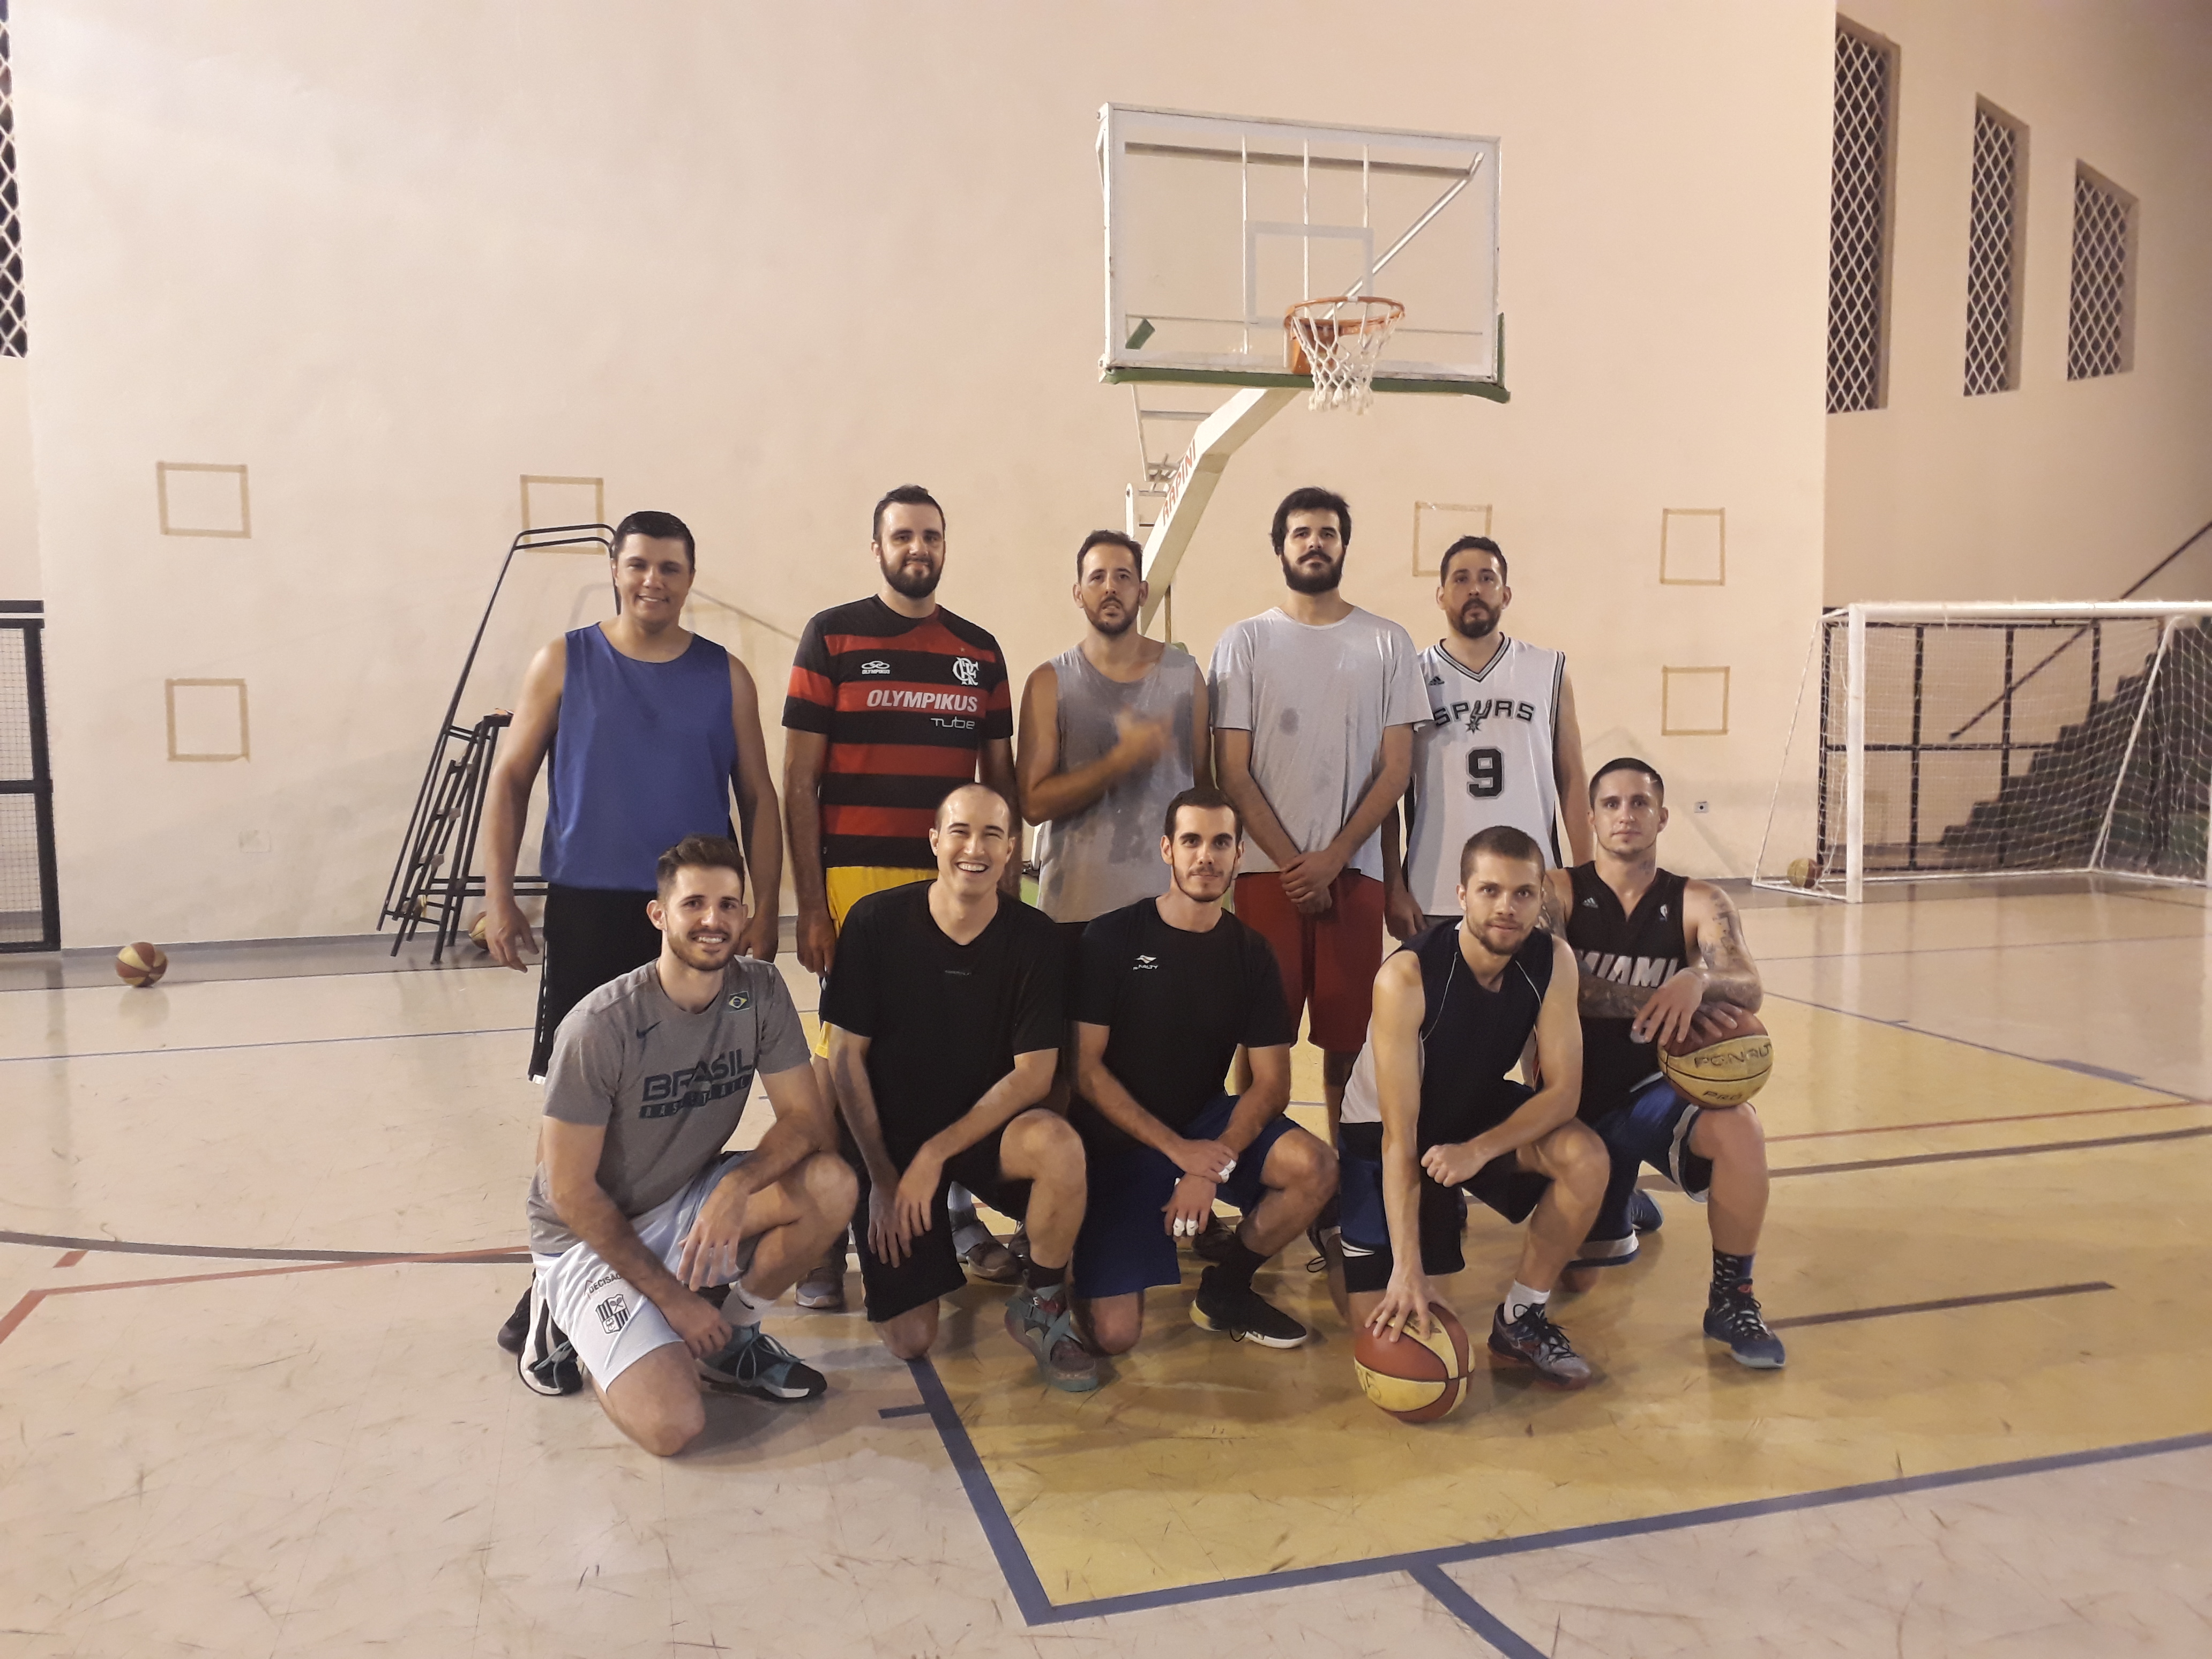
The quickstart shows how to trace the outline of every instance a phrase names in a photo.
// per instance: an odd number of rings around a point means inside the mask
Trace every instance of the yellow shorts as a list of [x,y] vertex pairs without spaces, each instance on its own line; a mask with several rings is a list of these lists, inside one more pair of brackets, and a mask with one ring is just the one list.
[[[826,896],[834,928],[841,932],[846,917],[854,904],[870,894],[933,878],[937,872],[933,869],[880,866],[831,866],[824,872]],[[828,1026],[818,1022],[812,1050],[817,1057],[826,1059],[829,1052]]]

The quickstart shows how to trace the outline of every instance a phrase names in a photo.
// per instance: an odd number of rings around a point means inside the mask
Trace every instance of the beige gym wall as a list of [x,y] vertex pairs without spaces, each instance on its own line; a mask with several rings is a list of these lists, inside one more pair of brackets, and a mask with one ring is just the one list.
[[[1828,416],[1826,599],[1830,601],[1949,599],[2113,599],[2212,516],[2212,9],[2173,0],[2065,0],[2030,6],[2007,0],[1847,0],[1843,15],[1897,44],[1899,58],[1887,407]],[[2019,389],[1963,396],[1970,177],[1976,98],[1991,102],[2028,128],[2027,222]],[[2065,368],[2076,161],[2136,196],[2139,204],[2133,369],[2110,377],[2069,382]],[[2212,599],[2212,547],[2203,543],[2140,598]]]
[[[783,630],[872,585],[865,515],[884,486],[920,479],[950,507],[949,605],[997,631],[1020,675],[1073,638],[1068,556],[1085,530],[1119,523],[1134,452],[1127,392],[1097,384],[1102,286],[1094,112],[1110,100],[1503,136],[1509,404],[1396,397],[1362,420],[1288,410],[1237,457],[1183,568],[1175,625],[1203,658],[1223,625],[1279,594],[1265,521],[1286,488],[1323,481],[1356,505],[1350,594],[1433,638],[1432,584],[1410,572],[1416,501],[1486,503],[1515,566],[1514,630],[1568,649],[1592,749],[1644,749],[1674,784],[1669,860],[1698,872],[1749,868],[1820,592],[1831,13],[1823,3],[1378,5],[1352,21],[1376,46],[1347,51],[1344,9],[1315,3],[659,5],[410,3],[360,9],[79,0],[20,15],[15,44],[65,934],[70,944],[354,933],[370,927],[434,727],[531,475],[604,478],[607,509],[673,508],[700,533],[702,588]],[[245,681],[251,758],[191,765],[167,759],[165,680]],[[164,536],[154,489],[160,461],[248,468],[250,536]],[[1660,584],[1662,513],[1726,509],[1727,585]],[[1661,734],[1666,667],[1729,668],[1727,735]],[[544,634],[591,615],[596,578],[571,564],[539,567],[516,602]],[[783,665],[765,629],[750,641],[773,720]],[[514,659],[481,680],[463,714],[513,697]]]

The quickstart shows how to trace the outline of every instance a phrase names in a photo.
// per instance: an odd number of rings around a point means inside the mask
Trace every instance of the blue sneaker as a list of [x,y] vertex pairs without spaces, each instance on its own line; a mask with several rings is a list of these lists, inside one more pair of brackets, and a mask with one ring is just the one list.
[[1663,1212],[1649,1193],[1638,1188],[1632,1192],[1628,1206],[1628,1218],[1634,1231],[1638,1234],[1655,1232],[1661,1230],[1664,1221]]
[[1711,1292],[1703,1329],[1707,1339],[1727,1345],[1736,1362],[1753,1369],[1781,1369],[1785,1364],[1784,1346],[1763,1321],[1760,1305],[1747,1287],[1729,1290],[1716,1288]]
[[816,1398],[826,1391],[826,1377],[803,1362],[757,1324],[736,1326],[731,1341],[714,1355],[696,1362],[699,1376],[709,1391],[723,1394],[742,1394],[781,1403]]

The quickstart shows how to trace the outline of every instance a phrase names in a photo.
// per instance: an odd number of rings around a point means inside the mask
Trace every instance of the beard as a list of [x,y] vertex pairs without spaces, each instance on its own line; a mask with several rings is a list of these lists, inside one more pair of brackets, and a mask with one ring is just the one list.
[[[1231,878],[1218,870],[1209,873],[1194,872],[1187,878],[1182,869],[1171,866],[1171,878],[1177,890],[1194,902],[1206,904],[1218,902],[1226,894]],[[1210,884],[1212,891],[1202,890]]]
[[1099,612],[1086,605],[1083,607],[1089,625],[1098,633],[1109,638],[1119,638],[1128,631],[1137,622],[1137,610],[1133,607],[1123,609],[1117,618],[1107,620]]
[[941,580],[942,566],[931,566],[918,569],[903,562],[885,561],[882,566],[885,580],[895,591],[909,599],[918,599],[929,597],[934,592]]
[[738,933],[733,929],[726,942],[718,945],[703,945],[680,934],[667,934],[667,943],[672,951],[684,965],[696,971],[713,972],[726,967],[738,951],[739,942]]
[[1499,614],[1478,602],[1470,602],[1453,619],[1454,631],[1464,638],[1475,641],[1486,637],[1496,629],[1499,623]]
[[1294,592],[1311,595],[1328,592],[1336,590],[1340,583],[1344,562],[1340,559],[1329,564],[1325,571],[1317,572],[1308,569],[1303,562],[1294,562],[1285,556],[1282,562],[1286,585]]

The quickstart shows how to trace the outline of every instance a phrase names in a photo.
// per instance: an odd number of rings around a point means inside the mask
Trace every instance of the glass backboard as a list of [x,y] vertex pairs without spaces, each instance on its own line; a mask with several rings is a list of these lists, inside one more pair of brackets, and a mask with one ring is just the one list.
[[1101,111],[1100,145],[1106,222],[1106,339],[1100,366],[1106,380],[1297,386],[1310,380],[1288,370],[1283,313],[1299,300],[1339,295],[1389,297],[1407,307],[1374,377],[1376,391],[1458,392],[1505,398],[1498,272],[1499,161],[1497,139],[1159,111],[1107,104]]

